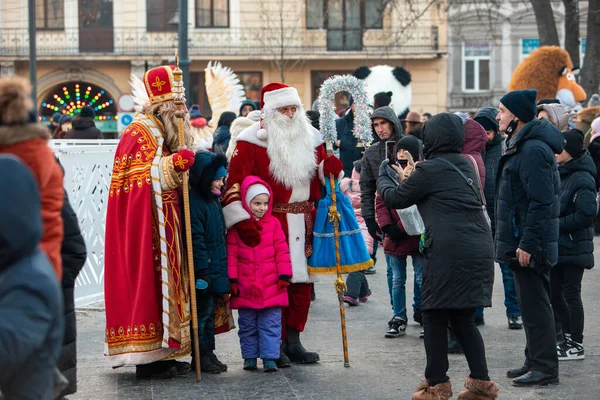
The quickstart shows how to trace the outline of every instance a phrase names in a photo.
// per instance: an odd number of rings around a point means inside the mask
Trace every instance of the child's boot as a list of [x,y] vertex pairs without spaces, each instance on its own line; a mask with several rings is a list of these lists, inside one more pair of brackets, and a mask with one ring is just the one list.
[[497,399],[499,393],[499,389],[495,383],[491,381],[478,380],[467,377],[464,385],[467,390],[463,391],[458,394],[458,399],[463,400],[493,400]]
[[245,359],[244,362],[243,369],[248,371],[252,371],[257,370],[257,360],[256,358],[252,358],[250,359]]
[[267,359],[263,359],[263,364],[264,372],[277,372],[278,370],[275,360]]
[[452,391],[451,382],[449,381],[434,386],[430,386],[427,380],[424,380],[417,388],[415,392],[412,396],[412,400],[448,400],[452,395]]

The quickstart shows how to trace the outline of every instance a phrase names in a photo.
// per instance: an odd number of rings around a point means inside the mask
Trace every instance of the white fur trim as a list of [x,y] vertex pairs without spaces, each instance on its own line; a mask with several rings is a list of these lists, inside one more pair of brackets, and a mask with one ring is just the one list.
[[252,185],[247,189],[245,199],[244,199],[247,205],[249,206],[250,202],[257,196],[262,194],[266,194],[270,196],[270,193],[267,187],[262,184],[258,183]]
[[244,208],[240,200],[231,203],[223,208],[223,212],[227,229],[228,229],[240,222],[246,220],[250,219],[250,215]]
[[[167,358],[178,349],[168,349],[162,348],[157,350],[135,353],[126,353],[110,356],[109,360],[111,367],[116,368],[124,366],[131,366],[145,364],[163,360]],[[108,344],[104,343],[104,354],[108,356]]]
[[264,99],[263,97],[264,104],[263,109],[271,110],[286,106],[300,106],[301,102],[300,98],[296,89],[292,87],[285,88],[279,89],[264,93]]
[[[323,185],[325,185],[328,183],[328,179],[327,181],[325,180],[324,171],[324,161],[320,161],[322,162],[318,165],[318,175],[320,180]],[[345,175],[344,171],[342,170],[338,176],[337,179],[338,182],[341,182]]]
[[[291,280],[294,283],[306,283],[311,282],[308,272],[307,265],[307,259],[305,253],[305,246],[306,230],[304,214],[293,214],[287,213],[286,217],[288,225],[288,241],[293,274]],[[298,186],[293,188],[289,202],[299,202],[308,200],[310,193],[310,184]]]
[[249,113],[248,114],[246,117],[255,122],[258,122],[260,119],[261,115],[261,111],[259,110],[254,110]]
[[257,136],[260,140],[264,140],[263,141],[267,139],[267,131],[263,128],[262,128],[257,131]]
[[[251,143],[264,148],[267,148],[266,140],[262,139],[258,136],[258,132],[261,128],[259,123],[258,122],[245,129],[241,132],[237,138],[237,142],[241,141]],[[321,146],[324,142],[319,131],[313,127],[309,125],[309,133],[312,134],[313,140],[313,144],[315,148]]]

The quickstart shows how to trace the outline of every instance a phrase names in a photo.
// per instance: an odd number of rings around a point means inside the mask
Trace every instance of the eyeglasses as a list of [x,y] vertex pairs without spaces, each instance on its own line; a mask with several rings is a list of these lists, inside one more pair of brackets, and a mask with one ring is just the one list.
[[298,108],[297,106],[284,106],[286,107],[281,107],[277,108],[278,112],[279,112],[282,114],[288,114],[291,112],[292,114],[296,113],[296,112]]

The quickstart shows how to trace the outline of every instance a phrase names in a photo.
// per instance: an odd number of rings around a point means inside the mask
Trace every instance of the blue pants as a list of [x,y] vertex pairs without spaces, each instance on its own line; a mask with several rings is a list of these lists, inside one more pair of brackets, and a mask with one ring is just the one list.
[[281,307],[273,307],[264,309],[239,309],[239,316],[238,321],[241,350],[243,359],[253,359],[258,358],[274,360],[280,358],[280,346],[282,326]]
[[[405,287],[407,275],[406,266],[407,268],[407,256],[399,257],[385,254],[388,267],[392,270],[392,303],[394,316],[398,316],[407,321],[406,308],[406,292]],[[414,297],[413,310],[420,309],[422,278],[422,272],[424,260],[423,256],[419,255],[411,256],[414,270]]]
[[[208,293],[204,290],[196,290],[197,298],[198,327],[199,345],[201,352],[211,351],[215,349],[214,312],[218,302],[218,295]],[[191,335],[193,339],[195,335]]]
[[344,294],[351,297],[356,300],[360,298],[365,297],[370,291],[367,278],[364,271],[356,271],[358,272],[353,272],[348,275],[346,280],[347,290]]
[[[506,317],[516,316],[520,316],[521,314],[519,307],[518,302],[515,285],[514,276],[511,269],[509,268],[507,264],[500,264],[501,273],[502,273],[503,282],[505,298],[504,304],[506,308]],[[475,316],[483,317],[484,313],[483,311],[483,307],[475,308]]]

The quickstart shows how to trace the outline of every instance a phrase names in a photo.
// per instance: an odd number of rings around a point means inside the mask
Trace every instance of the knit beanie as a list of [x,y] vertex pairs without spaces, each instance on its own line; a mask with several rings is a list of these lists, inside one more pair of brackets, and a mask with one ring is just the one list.
[[600,95],[598,94],[593,94],[590,99],[587,105],[588,109],[590,107],[596,107],[600,106]]
[[389,91],[391,92],[380,92],[375,94],[374,97],[374,103],[379,107],[387,106],[391,103],[391,99],[393,94],[393,92]]
[[72,117],[70,115],[66,114],[63,114],[60,119],[55,122],[57,122],[61,125],[72,121]]
[[200,111],[200,108],[198,104],[194,104],[189,110],[189,113],[190,119],[194,119],[197,118],[202,117],[202,115]]
[[227,171],[225,167],[224,166],[220,166],[215,173],[215,175],[213,179],[213,181],[218,180],[227,176]]
[[600,117],[599,117],[595,119],[594,120],[591,125],[591,129],[597,133],[600,133]]
[[245,201],[248,206],[249,206],[252,200],[257,196],[263,194],[267,194],[269,197],[270,195],[269,189],[264,185],[259,183],[251,185],[248,189],[247,189],[245,197]]
[[537,91],[534,89],[527,89],[523,90],[517,90],[507,93],[499,100],[505,107],[521,121],[526,123],[534,119],[536,115],[536,103]]
[[58,123],[64,114],[57,112],[52,115],[52,121]]
[[583,145],[584,135],[580,130],[576,129],[572,129],[568,131],[562,132],[565,141],[564,150],[568,153],[574,158],[580,155],[583,150]]
[[402,149],[408,151],[411,155],[414,161],[418,161],[420,153],[420,144],[418,139],[414,136],[408,135],[399,140],[397,144],[397,150]]
[[93,109],[89,106],[85,106],[81,108],[80,112],[80,116],[83,117],[91,118],[95,118],[95,113]]

